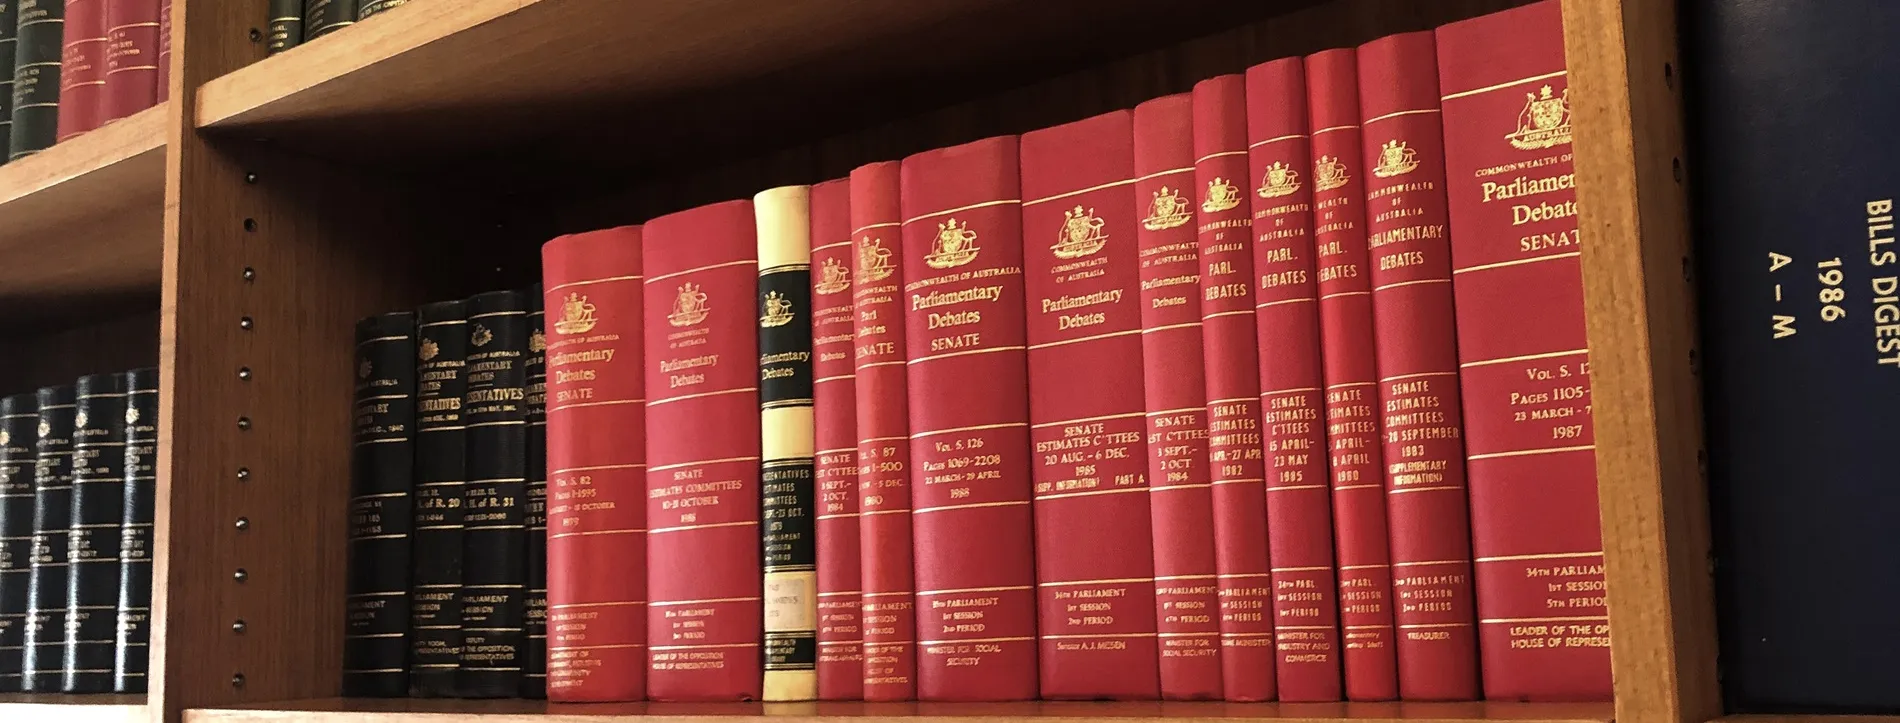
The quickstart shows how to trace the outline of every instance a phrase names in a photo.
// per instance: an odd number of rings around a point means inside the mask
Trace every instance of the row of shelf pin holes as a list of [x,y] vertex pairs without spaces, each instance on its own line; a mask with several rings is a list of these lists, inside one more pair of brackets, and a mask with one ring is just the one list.
[[[230,685],[235,689],[242,689],[246,683],[246,676],[240,669],[230,676]],[[243,618],[237,618],[230,625],[233,635],[244,635],[249,626]],[[256,325],[252,316],[244,315],[239,318],[239,326],[242,331],[249,332],[254,330]],[[248,571],[242,567],[237,567],[232,574],[234,584],[244,584],[248,579]],[[248,284],[256,281],[257,273],[254,267],[247,265],[242,270],[242,280]],[[248,482],[252,474],[247,466],[239,466],[234,474],[239,483]],[[259,227],[256,219],[248,217],[242,220],[242,228],[247,233],[255,233]],[[239,367],[237,374],[240,381],[249,382],[255,376],[248,365]],[[241,433],[251,430],[252,423],[248,415],[240,415],[236,422]],[[249,530],[250,524],[247,516],[240,515],[233,523],[236,530],[243,532]],[[247,185],[254,185],[259,181],[256,172],[245,172],[244,181]],[[261,37],[258,30],[254,28],[249,32],[254,43]]]

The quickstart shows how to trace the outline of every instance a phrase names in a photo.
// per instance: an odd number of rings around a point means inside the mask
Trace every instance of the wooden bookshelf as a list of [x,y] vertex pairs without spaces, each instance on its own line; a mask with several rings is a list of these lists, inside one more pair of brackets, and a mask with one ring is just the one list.
[[0,694],[0,721],[57,721],[61,723],[146,723],[151,717],[143,695],[50,695]]
[[828,720],[877,720],[900,719],[917,723],[1017,723],[1026,721],[1107,720],[1123,723],[1182,723],[1218,720],[1256,720],[1283,723],[1498,723],[1514,721],[1549,723],[1609,723],[1613,712],[1608,704],[1451,703],[1259,704],[1126,702],[1056,702],[948,704],[900,703],[673,704],[666,703],[565,705],[519,700],[374,700],[320,699],[277,706],[188,712],[186,723],[273,723],[290,720],[324,723],[387,723],[458,720],[477,717],[490,723],[596,723],[609,718],[637,719],[654,723],[702,723],[713,718],[734,723],[821,723]]

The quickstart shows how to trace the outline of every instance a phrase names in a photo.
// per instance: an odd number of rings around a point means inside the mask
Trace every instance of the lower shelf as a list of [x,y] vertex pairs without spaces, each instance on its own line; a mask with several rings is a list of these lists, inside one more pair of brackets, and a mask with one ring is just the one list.
[[149,723],[145,695],[74,695],[0,694],[0,721],[11,723]]
[[322,723],[394,723],[412,721],[482,720],[486,723],[596,723],[603,717],[641,717],[643,723],[698,721],[713,717],[735,722],[800,723],[840,718],[899,719],[916,723],[1010,723],[1018,721],[1042,721],[1114,719],[1119,723],[1180,723],[1199,720],[1270,720],[1283,723],[1486,723],[1505,720],[1520,723],[1608,723],[1615,716],[1612,704],[1502,703],[1369,703],[1257,704],[1121,702],[684,704],[650,703],[567,705],[521,700],[335,699],[278,702],[240,708],[187,710],[185,723],[288,723],[295,720]]

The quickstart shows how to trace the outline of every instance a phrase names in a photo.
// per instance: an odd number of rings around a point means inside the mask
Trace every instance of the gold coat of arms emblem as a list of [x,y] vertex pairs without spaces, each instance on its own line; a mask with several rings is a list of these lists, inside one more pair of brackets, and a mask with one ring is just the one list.
[[1323,155],[1315,161],[1314,175],[1316,184],[1315,191],[1326,191],[1339,188],[1349,183],[1351,179],[1346,166],[1335,157],[1328,155]]
[[967,228],[967,222],[960,223],[953,217],[938,225],[939,230],[930,253],[926,254],[925,261],[929,267],[937,269],[948,269],[966,264],[975,259],[981,250],[976,244],[977,234]]
[[708,295],[697,285],[689,282],[681,285],[668,317],[669,324],[676,327],[688,327],[704,321],[709,314]]
[[1300,174],[1284,162],[1276,161],[1268,167],[1263,175],[1262,184],[1256,193],[1262,198],[1272,198],[1285,196],[1297,192],[1301,187]]
[[1381,148],[1378,165],[1374,169],[1374,176],[1381,178],[1391,178],[1409,173],[1417,167],[1416,151],[1409,148],[1406,142],[1394,139],[1387,141]]
[[882,247],[880,239],[865,235],[858,244],[858,283],[863,284],[872,283],[889,277],[894,271],[890,250]]
[[564,301],[562,307],[562,318],[553,325],[554,331],[559,334],[568,335],[585,333],[593,329],[597,323],[595,316],[596,306],[588,301],[588,297],[577,293],[570,293]]
[[777,327],[786,325],[794,319],[793,304],[783,294],[777,291],[769,291],[761,303],[763,307],[759,322],[762,327]]
[[814,286],[814,290],[821,295],[830,295],[844,291],[850,287],[850,271],[837,257],[826,258],[822,266],[819,280]]
[[1143,220],[1143,227],[1151,231],[1157,231],[1179,227],[1191,220],[1191,204],[1179,191],[1163,186],[1153,193],[1148,215]]
[[1209,182],[1205,198],[1201,206],[1202,211],[1208,213],[1215,213],[1232,209],[1239,205],[1242,195],[1237,186],[1223,178],[1217,176]]
[[1093,208],[1085,209],[1079,205],[1066,212],[1056,243],[1051,248],[1059,259],[1072,259],[1084,257],[1099,252],[1105,245],[1108,237],[1104,231],[1105,221],[1095,215]]
[[1538,150],[1571,143],[1571,111],[1568,102],[1568,88],[1560,95],[1554,95],[1552,86],[1544,85],[1539,92],[1526,93],[1527,98],[1525,106],[1519,113],[1517,131],[1506,136],[1513,147],[1523,150]]

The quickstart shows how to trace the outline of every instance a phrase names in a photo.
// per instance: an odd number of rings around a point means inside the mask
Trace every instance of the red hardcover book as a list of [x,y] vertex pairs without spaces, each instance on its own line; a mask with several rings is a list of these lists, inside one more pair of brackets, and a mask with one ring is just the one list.
[[158,66],[159,0],[106,0],[107,36],[106,64],[102,116],[103,121],[116,120],[153,106],[156,102]]
[[1185,92],[1144,102],[1134,109],[1135,202],[1142,221],[1137,229],[1149,480],[1162,697],[1171,700],[1219,700],[1222,696],[1222,659],[1212,491],[1208,462],[1198,249],[1193,210],[1194,166],[1192,100]]
[[855,347],[857,456],[859,467],[862,615],[865,701],[904,701],[916,698],[916,610],[914,604],[908,394],[906,387],[905,317],[901,287],[903,250],[900,235],[900,163],[893,161],[870,164],[854,170],[850,179],[849,221],[855,246],[852,258]]
[[547,324],[547,456],[549,492],[547,536],[548,586],[548,698],[558,702],[638,701],[645,696],[647,660],[645,446],[627,442],[645,437],[641,229],[637,225],[558,237],[542,247],[544,302],[551,318]]
[[1321,51],[1305,59],[1310,116],[1314,221],[1329,459],[1346,698],[1355,701],[1388,701],[1398,696],[1390,558],[1380,432],[1369,261],[1363,204],[1365,177],[1359,162],[1362,153],[1355,49]]
[[1561,7],[1556,0],[1546,1],[1446,26],[1436,30],[1446,145],[1447,192],[1454,235],[1451,248],[1464,408],[1483,681],[1487,700],[1610,700],[1612,695],[1602,539],[1599,524],[1589,377]]
[[66,4],[63,32],[59,103],[56,138],[60,142],[98,127],[102,122],[107,46],[107,0],[65,0]]
[[157,40],[157,51],[156,102],[164,102],[169,96],[172,32],[171,18],[172,0],[160,0],[159,29]]
[[1262,419],[1267,455],[1267,507],[1279,692],[1281,701],[1336,701],[1342,695],[1330,497],[1325,449],[1324,405],[1315,249],[1312,234],[1312,179],[1306,177],[1310,158],[1303,59],[1295,56],[1255,66],[1247,70],[1248,138],[1254,240],[1255,310],[1259,348]]
[[644,225],[647,434],[648,607],[649,699],[668,701],[752,701],[761,695],[763,614],[759,525],[761,437],[758,392],[756,230],[750,201],[736,200],[662,216]]
[[1017,138],[1009,135],[917,154],[903,160],[901,190],[904,294],[913,482],[919,697],[924,700],[1025,700],[1037,698],[1037,660],[1026,369],[1022,229]]
[[851,277],[852,244],[849,180],[840,179],[811,186],[812,315],[815,436],[816,451],[815,474],[819,496],[816,523],[819,628],[817,633],[819,698],[823,700],[858,700],[863,697],[864,677],[861,638],[861,544],[854,366],[854,310]]
[[1467,700],[1479,697],[1468,519],[1446,209],[1444,162],[1434,44],[1430,30],[1390,36],[1364,44],[1358,50],[1363,159],[1367,172],[1368,239],[1384,446],[1397,627],[1400,697],[1413,700]]
[[1022,135],[1021,162],[1031,432],[1035,509],[1040,688],[1043,699],[1152,700],[1159,696],[1151,516],[1148,496],[1140,305],[1138,282],[1132,112],[1119,111]]
[[1223,693],[1229,701],[1270,701],[1276,694],[1274,639],[1264,488],[1265,474],[1254,306],[1251,208],[1242,186],[1249,177],[1244,76],[1234,73],[1202,81],[1193,88],[1193,138],[1196,188],[1200,189],[1197,240],[1200,265],[1209,452],[1221,606]]

